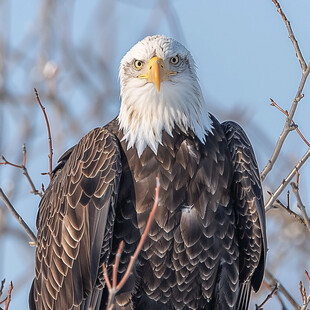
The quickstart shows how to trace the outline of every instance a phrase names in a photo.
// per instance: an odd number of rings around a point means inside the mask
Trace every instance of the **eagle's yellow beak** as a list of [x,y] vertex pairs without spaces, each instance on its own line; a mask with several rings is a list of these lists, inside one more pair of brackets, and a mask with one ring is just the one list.
[[162,81],[166,81],[167,80],[169,76],[175,75],[178,73],[176,72],[167,70],[165,67],[164,62],[162,59],[156,56],[156,57],[151,58],[148,64],[148,70],[146,74],[142,74],[138,76],[138,78],[143,79],[147,79],[148,82],[153,82],[156,87],[157,91],[160,92],[160,86]]
[[162,60],[163,59],[161,59],[157,57],[152,57],[154,58],[151,58],[148,65],[149,73],[150,80],[154,83],[158,92],[160,91],[161,76],[162,76],[161,72],[161,68],[165,70],[164,64]]

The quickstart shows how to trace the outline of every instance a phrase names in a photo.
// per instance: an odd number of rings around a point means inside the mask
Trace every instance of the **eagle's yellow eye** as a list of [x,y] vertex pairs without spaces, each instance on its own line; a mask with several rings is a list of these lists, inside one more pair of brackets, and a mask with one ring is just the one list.
[[179,62],[179,58],[177,55],[170,58],[170,63],[174,65],[177,65]]
[[144,64],[143,61],[139,60],[135,60],[134,65],[134,66],[136,70],[141,70]]

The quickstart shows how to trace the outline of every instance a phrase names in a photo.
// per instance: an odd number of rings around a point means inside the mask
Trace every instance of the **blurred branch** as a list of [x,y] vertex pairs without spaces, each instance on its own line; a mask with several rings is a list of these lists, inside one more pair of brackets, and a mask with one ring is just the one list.
[[[287,310],[287,308],[282,299],[280,295],[278,294],[279,290],[278,285],[279,287],[278,281],[276,284],[277,287],[277,291],[275,292],[275,296],[277,300],[278,300],[282,307],[282,310]],[[265,281],[267,280],[263,280],[263,282],[267,287],[270,291],[272,291],[272,287]]]
[[296,128],[291,126],[293,117],[297,108],[298,103],[302,99],[304,95],[302,93],[305,84],[310,72],[310,65],[307,66],[303,57],[297,41],[295,38],[294,34],[289,22],[286,17],[281,8],[277,0],[272,0],[274,4],[275,4],[277,8],[279,13],[284,21],[289,33],[289,37],[291,40],[295,49],[297,57],[300,63],[302,70],[302,76],[298,88],[297,92],[291,106],[290,112],[288,114],[282,131],[279,137],[272,155],[265,167],[261,173],[261,177],[262,181],[266,178],[267,174],[272,170],[273,166],[277,159],[281,150],[285,140],[290,131],[294,130]]
[[275,294],[278,289],[278,282],[277,282],[274,287],[271,291],[267,296],[263,302],[259,305],[256,305],[256,310],[263,310],[263,307],[269,299],[271,299],[274,294]]
[[265,276],[271,281],[271,285],[274,286],[277,284],[278,285],[278,289],[290,303],[293,307],[296,310],[300,310],[300,308],[296,301],[295,300],[291,295],[284,287],[279,280],[275,278],[271,272],[267,269],[265,271]]
[[[9,210],[18,221],[23,228],[31,239],[32,239],[34,244],[36,245],[36,238],[34,234],[27,224],[26,224],[22,218],[15,209],[7,197],[4,193],[0,187],[0,197]],[[31,244],[32,246],[32,243]]]

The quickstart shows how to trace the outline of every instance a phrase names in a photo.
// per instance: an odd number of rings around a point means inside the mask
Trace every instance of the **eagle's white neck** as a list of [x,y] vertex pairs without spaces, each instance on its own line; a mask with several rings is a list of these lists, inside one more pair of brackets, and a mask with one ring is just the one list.
[[128,143],[128,149],[135,146],[140,157],[144,150],[148,145],[157,155],[158,144],[162,144],[162,131],[165,130],[168,134],[172,136],[172,131],[176,124],[182,131],[187,132],[189,128],[194,132],[203,144],[205,141],[205,137],[212,124],[197,80],[195,76],[189,74],[188,79],[183,77],[173,82],[162,82],[159,94],[153,83],[143,83],[137,79],[129,79],[121,88],[121,95],[122,101],[119,115],[118,117],[120,129],[123,130],[124,135],[123,139]]

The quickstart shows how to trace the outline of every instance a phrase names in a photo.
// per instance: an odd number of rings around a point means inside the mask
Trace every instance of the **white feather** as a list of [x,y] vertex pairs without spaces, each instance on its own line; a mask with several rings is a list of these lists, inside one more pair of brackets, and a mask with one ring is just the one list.
[[[162,143],[162,131],[165,130],[170,136],[176,124],[182,131],[187,132],[189,128],[195,133],[203,144],[205,141],[205,137],[211,127],[211,122],[208,113],[195,72],[195,64],[190,54],[183,45],[172,39],[162,36],[147,37],[138,43],[122,58],[120,69],[121,97],[122,102],[118,119],[120,128],[124,133],[123,139],[128,142],[128,149],[135,146],[140,157],[147,145],[157,154],[158,145]],[[138,74],[132,67],[134,61],[138,59],[146,62],[153,57],[157,56],[163,59],[165,63],[169,66],[169,58],[176,55],[187,60],[186,68],[176,75],[171,77],[169,81],[162,81],[160,91],[158,93],[154,84],[138,78]]]

